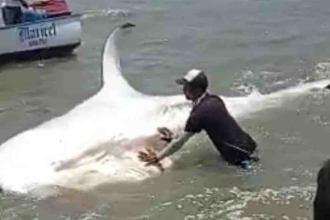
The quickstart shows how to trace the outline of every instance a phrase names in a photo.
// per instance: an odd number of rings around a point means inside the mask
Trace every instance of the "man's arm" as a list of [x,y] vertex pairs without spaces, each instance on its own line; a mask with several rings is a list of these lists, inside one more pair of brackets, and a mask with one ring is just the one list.
[[189,132],[185,132],[177,138],[173,140],[170,144],[157,155],[157,157],[159,161],[171,155],[180,149],[194,134],[195,133]]

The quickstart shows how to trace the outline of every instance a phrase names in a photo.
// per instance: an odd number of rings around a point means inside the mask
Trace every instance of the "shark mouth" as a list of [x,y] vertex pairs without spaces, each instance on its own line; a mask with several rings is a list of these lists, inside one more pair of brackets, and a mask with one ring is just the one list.
[[[121,32],[128,25],[116,28],[108,38],[104,46],[102,68],[103,85],[99,92],[64,115],[49,121],[15,136],[0,146],[0,184],[4,189],[21,193],[27,193],[41,187],[54,186],[84,190],[90,189],[101,184],[123,181],[141,181],[160,172],[154,167],[146,167],[137,158],[137,151],[147,146],[156,133],[158,127],[166,126],[176,133],[180,133],[189,114],[191,106],[182,95],[172,96],[150,96],[139,92],[129,85],[122,74],[118,53],[115,42]],[[255,93],[245,97],[223,97],[228,109],[237,120],[241,120],[254,114],[267,109],[279,107],[314,89],[321,89],[330,83],[330,79],[302,85],[267,95]],[[169,158],[163,161],[164,168],[172,165]]]

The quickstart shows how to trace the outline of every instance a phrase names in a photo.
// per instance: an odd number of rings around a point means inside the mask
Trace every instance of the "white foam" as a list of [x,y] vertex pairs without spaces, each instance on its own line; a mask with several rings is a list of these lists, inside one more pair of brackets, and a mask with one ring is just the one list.
[[131,14],[129,10],[121,9],[106,9],[102,10],[93,10],[85,11],[83,14],[82,19],[86,19],[100,17],[105,17],[109,16],[114,17],[126,17],[131,15],[129,14]]
[[[190,110],[190,105],[182,95],[158,97],[141,94],[129,85],[122,75],[115,43],[115,38],[120,29],[116,29],[108,39],[105,48],[103,58],[103,72],[104,84],[102,89],[94,96],[64,115],[20,134],[4,143],[0,148],[0,184],[6,189],[24,193],[40,186],[51,185],[80,189],[88,189],[103,183],[121,181],[138,181],[160,172],[152,167],[147,168],[136,159],[136,151],[144,146],[135,146],[135,139],[154,134],[158,126],[165,126],[178,131],[182,128]],[[261,95],[257,93],[253,93],[247,97],[229,98],[224,98],[229,110],[236,118],[240,119],[262,110],[279,106],[284,103],[313,88],[321,88],[330,83],[330,80],[305,85],[268,95]],[[172,163],[168,160],[165,165],[169,167]]]

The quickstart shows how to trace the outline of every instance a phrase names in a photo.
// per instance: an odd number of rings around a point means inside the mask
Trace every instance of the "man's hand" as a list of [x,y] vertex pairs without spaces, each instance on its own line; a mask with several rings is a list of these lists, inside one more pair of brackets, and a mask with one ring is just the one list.
[[159,168],[163,173],[164,169],[160,163],[158,158],[156,154],[153,150],[149,149],[145,149],[148,151],[146,152],[140,151],[138,156],[141,161],[146,162],[146,166],[155,166]]
[[171,130],[165,127],[161,127],[157,129],[158,133],[161,135],[161,139],[168,142],[169,143],[171,142],[173,138],[173,134]]
[[151,165],[159,163],[159,162],[158,158],[156,154],[153,150],[149,149],[145,149],[148,151],[146,152],[140,151],[139,154],[139,159],[142,161],[148,163],[146,164],[147,166]]
[[[146,163],[146,166],[155,166],[159,168],[163,173],[164,169],[159,161],[159,159],[154,149],[146,148],[146,152],[144,151],[140,151],[138,156],[140,160]],[[173,138],[173,134],[170,129],[169,129],[165,127],[161,127],[157,129],[157,130],[160,136],[160,139],[169,143],[171,142]]]

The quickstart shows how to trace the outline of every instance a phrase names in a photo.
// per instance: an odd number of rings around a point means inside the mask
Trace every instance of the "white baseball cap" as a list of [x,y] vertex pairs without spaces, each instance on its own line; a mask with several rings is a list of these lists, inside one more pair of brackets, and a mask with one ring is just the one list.
[[186,83],[194,85],[206,87],[208,86],[208,82],[207,78],[205,74],[202,70],[198,69],[190,69],[185,76],[178,79],[176,81],[177,84],[182,85],[186,84]]

